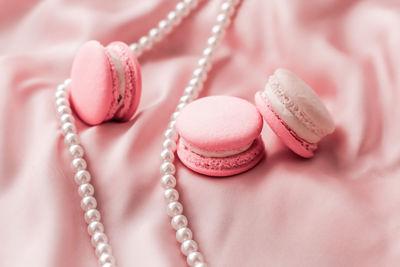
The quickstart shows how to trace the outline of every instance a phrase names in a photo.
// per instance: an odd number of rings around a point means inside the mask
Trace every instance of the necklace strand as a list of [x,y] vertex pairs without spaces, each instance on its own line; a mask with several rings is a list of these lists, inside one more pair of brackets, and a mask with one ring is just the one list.
[[[172,217],[171,224],[176,231],[176,239],[181,245],[181,251],[187,258],[187,265],[197,267],[207,267],[204,258],[199,251],[197,243],[193,239],[192,231],[188,227],[188,220],[183,214],[183,206],[179,201],[179,192],[175,189],[176,183],[175,175],[174,156],[178,135],[175,129],[175,123],[181,109],[196,98],[201,90],[211,68],[211,60],[215,49],[224,35],[226,28],[230,25],[232,16],[240,0],[226,0],[221,7],[221,11],[217,17],[217,22],[213,27],[209,39],[190,81],[184,92],[164,134],[163,148],[161,155],[163,162],[160,169],[162,175],[161,184],[164,190],[164,196],[167,202],[167,214]],[[84,149],[77,134],[75,121],[72,115],[68,95],[68,88],[72,79],[67,79],[58,86],[55,94],[57,113],[59,117],[62,135],[64,136],[64,142],[73,158],[71,165],[74,172],[74,179],[78,186],[78,193],[81,198],[81,207],[84,212],[84,219],[88,225],[87,229],[100,267],[117,267],[115,259],[101,220],[101,215],[97,209],[97,201],[94,195],[94,186],[90,183],[91,176],[84,158]],[[130,45],[131,50],[139,57],[144,52],[149,50],[175,27],[198,5],[198,0],[183,0],[177,4],[175,10],[170,12],[165,20],[161,20],[157,27],[151,29],[148,34],[140,38],[138,42]]]
[[167,203],[167,213],[171,218],[171,224],[176,233],[176,239],[181,245],[181,253],[186,256],[188,266],[203,267],[207,266],[203,255],[199,250],[197,242],[193,238],[193,232],[188,226],[188,219],[183,213],[183,206],[179,199],[179,192],[175,188],[176,184],[174,158],[174,154],[176,150],[176,144],[178,137],[175,127],[176,119],[184,107],[198,97],[199,92],[202,90],[204,82],[207,78],[207,74],[210,70],[212,65],[211,59],[215,49],[221,40],[225,32],[226,28],[230,25],[232,16],[235,12],[235,8],[239,4],[240,0],[228,0],[223,3],[220,12],[217,17],[217,24],[212,28],[211,35],[207,41],[207,45],[203,52],[202,57],[199,59],[197,68],[194,71],[191,79],[183,94],[175,111],[172,115],[167,129],[164,133],[163,149],[160,155],[163,161],[160,170],[162,176],[161,181],[161,185],[164,190],[164,197]]

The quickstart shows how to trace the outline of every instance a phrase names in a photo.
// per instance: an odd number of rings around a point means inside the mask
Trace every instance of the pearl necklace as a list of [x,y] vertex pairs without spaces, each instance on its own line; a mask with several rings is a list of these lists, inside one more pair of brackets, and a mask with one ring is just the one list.
[[[182,109],[196,98],[201,90],[211,68],[214,51],[220,42],[225,32],[226,28],[230,25],[232,17],[240,0],[225,0],[217,17],[217,22],[213,27],[205,49],[204,49],[187,87],[185,89],[183,95],[180,99],[175,111],[172,115],[167,129],[164,133],[163,149],[161,153],[162,163],[160,170],[162,175],[161,185],[164,190],[164,196],[167,202],[167,214],[172,218],[171,225],[176,231],[176,239],[181,245],[181,251],[187,258],[187,265],[197,267],[207,267],[203,256],[199,251],[198,245],[193,239],[193,234],[188,225],[188,220],[183,214],[183,205],[179,201],[179,193],[175,188],[176,184],[174,158],[178,135],[175,128],[176,119]],[[73,158],[71,166],[75,174],[74,179],[78,186],[78,193],[81,198],[81,207],[84,212],[84,218],[88,226],[88,231],[100,267],[116,267],[115,259],[101,220],[101,213],[96,209],[97,201],[94,195],[94,187],[90,182],[91,176],[84,158],[84,150],[77,135],[75,121],[72,115],[68,95],[68,88],[72,79],[67,79],[58,86],[55,94],[57,111],[59,118],[64,142]],[[177,4],[175,10],[168,13],[167,19],[160,21],[157,27],[150,30],[148,34],[140,38],[138,42],[130,45],[131,50],[139,57],[145,51],[149,50],[175,27],[198,5],[198,0],[183,0]]]

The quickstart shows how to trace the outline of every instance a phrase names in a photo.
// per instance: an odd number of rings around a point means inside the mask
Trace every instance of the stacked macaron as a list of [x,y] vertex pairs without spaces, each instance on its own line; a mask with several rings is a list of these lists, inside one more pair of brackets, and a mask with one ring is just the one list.
[[264,91],[257,92],[255,96],[255,103],[264,118],[271,128],[291,150],[303,157],[308,158],[312,157],[317,147],[317,143],[326,135],[332,133],[335,127],[333,119],[325,106],[314,91],[303,81],[293,73],[284,69],[278,69],[269,79]]
[[237,174],[248,170],[254,166],[262,159],[265,154],[264,145],[260,137],[261,130],[263,124],[262,119],[256,108],[248,102],[239,98],[228,96],[214,96],[210,97],[205,97],[193,102],[184,108],[177,119],[176,128],[180,136],[177,148],[177,154],[184,165],[193,170],[200,173],[212,176],[227,176]]
[[125,121],[130,119],[136,111],[139,103],[141,92],[141,75],[139,66],[136,57],[126,44],[121,42],[114,42],[105,47],[96,41],[89,41],[80,48],[74,60],[71,75],[71,101],[76,112],[81,119],[90,125],[96,125],[109,120],[114,120]]

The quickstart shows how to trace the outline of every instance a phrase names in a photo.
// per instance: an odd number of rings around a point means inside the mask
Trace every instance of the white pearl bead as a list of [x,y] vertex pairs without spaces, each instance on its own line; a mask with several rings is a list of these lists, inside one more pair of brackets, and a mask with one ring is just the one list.
[[65,114],[71,114],[71,110],[69,106],[65,105],[60,105],[62,106],[58,106],[57,109],[57,113],[60,117]]
[[94,235],[97,232],[104,232],[104,227],[102,223],[97,221],[93,221],[95,222],[91,222],[88,226],[88,232],[90,236]]
[[72,160],[71,166],[74,171],[76,171],[83,170],[87,168],[87,164],[85,160],[82,158],[76,158]]
[[208,38],[207,43],[210,47],[214,47],[216,46],[218,42],[218,38],[214,36],[212,36]]
[[174,175],[175,173],[175,167],[172,163],[168,162],[164,162],[161,166],[160,170],[162,175],[169,174]]
[[68,123],[64,123],[61,128],[63,135],[65,136],[69,133],[76,133],[76,128],[74,124],[67,122]]
[[102,267],[116,267],[116,265],[111,263],[106,263],[101,266]]
[[77,171],[74,177],[75,178],[75,182],[79,185],[89,183],[91,179],[91,177],[90,173],[86,170],[80,170],[78,171]]
[[139,44],[143,50],[149,50],[152,46],[152,44],[147,36],[144,36],[139,39]]
[[84,217],[85,215],[85,221],[89,224],[94,221],[100,221],[101,217],[100,212],[96,209],[91,209],[87,211],[86,210]]
[[174,153],[171,151],[167,149],[164,149],[161,153],[160,155],[163,161],[169,162],[173,162],[174,160]]
[[202,68],[207,72],[211,69],[211,64],[207,57],[203,57],[201,58],[200,58],[198,62],[198,66]]
[[174,217],[174,216],[182,214],[183,210],[183,207],[181,203],[176,201],[169,203],[167,207],[167,213],[170,217]]
[[138,44],[137,43],[133,43],[128,47],[133,51],[134,51],[138,48]]
[[222,37],[225,33],[225,31],[223,27],[221,26],[223,25],[217,25],[213,26],[212,30],[212,34],[219,39],[222,38]]
[[193,266],[196,267],[208,267],[208,265],[206,263],[202,262],[198,262]]
[[230,23],[231,22],[229,16],[226,14],[222,13],[217,16],[217,22],[221,25],[225,27],[227,27]]
[[58,98],[68,98],[68,96],[66,92],[65,91],[57,90],[55,94],[55,97]]
[[207,73],[203,70],[205,69],[200,68],[196,68],[193,72],[193,76],[196,77],[198,77],[203,83],[207,78]]
[[58,98],[56,101],[56,105],[59,106],[69,106],[69,101],[65,98]]
[[176,185],[176,178],[172,175],[167,174],[167,175],[162,176],[161,181],[160,179],[161,184],[164,189],[174,188]]
[[84,152],[83,148],[79,145],[72,145],[69,150],[70,154],[75,158],[79,158],[83,157],[84,153]]
[[175,112],[171,115],[171,119],[174,120],[176,120],[180,113],[181,112],[177,111]]
[[202,88],[203,84],[200,78],[199,77],[195,77],[193,78],[189,81],[189,85],[195,88],[196,88],[197,91],[200,91]]
[[168,20],[161,20],[158,25],[158,28],[161,34],[165,35],[169,33],[171,31],[172,27],[172,26],[169,22]]
[[198,4],[198,0],[184,0],[184,4],[185,3],[192,9],[194,9]]
[[204,259],[203,255],[199,252],[195,251],[197,252],[194,252],[190,253],[187,257],[187,262],[189,266],[195,266],[196,263],[201,263],[205,260]]
[[193,99],[197,98],[198,94],[198,91],[196,87],[192,86],[187,86],[184,91],[184,94],[190,96],[191,99]]
[[156,42],[160,41],[161,37],[162,37],[158,28],[152,28],[149,32],[148,36],[149,36],[150,39],[155,41]]
[[190,255],[189,254],[198,250],[198,246],[196,242],[193,240],[185,240],[181,245],[181,252],[186,256]]
[[64,82],[64,86],[67,87],[71,84],[72,80],[71,78],[67,78]]
[[100,265],[107,263],[115,264],[115,259],[111,254],[107,253],[104,253],[100,255],[99,260],[99,264],[102,264]]
[[95,252],[98,257],[102,254],[104,253],[108,253],[110,254],[112,253],[112,249],[110,245],[106,243],[99,243],[96,247],[96,248]]
[[179,104],[178,104],[176,109],[177,111],[181,111],[187,104],[185,103],[181,103]]
[[168,13],[167,18],[168,20],[171,24],[172,25],[176,26],[177,25],[181,22],[182,18],[180,14],[179,14],[174,11],[172,11]]
[[57,91],[65,91],[66,88],[64,87],[66,87],[65,84],[61,84],[57,86]]
[[221,10],[229,16],[233,15],[234,11],[234,7],[233,7],[232,3],[228,2],[224,2],[221,6]]
[[129,46],[131,50],[136,56],[140,56],[142,54],[142,50],[141,46],[140,46],[136,43],[134,43]]
[[164,133],[164,137],[167,138],[168,138],[176,142],[178,138],[178,134],[176,130],[174,129],[167,129]]
[[137,43],[133,43],[128,47],[133,51],[134,51],[138,48],[138,44]]
[[179,2],[176,6],[176,11],[177,13],[182,15],[183,16],[187,16],[189,13],[189,6],[183,2]]
[[168,126],[168,129],[174,129],[175,131],[176,120],[172,120],[172,122],[171,120]]
[[78,135],[74,133],[69,133],[65,136],[64,141],[65,145],[69,146],[76,145],[80,143]]
[[91,196],[85,196],[81,201],[81,208],[85,211],[92,210],[90,209],[95,209],[97,206],[97,202],[95,198]]
[[184,95],[180,98],[179,103],[183,103],[188,104],[192,101],[192,97],[188,95]]
[[78,189],[78,193],[80,197],[88,196],[92,196],[94,193],[94,187],[89,183],[84,184],[80,185]]
[[171,202],[176,201],[179,199],[179,195],[178,191],[172,188],[171,188],[164,190],[164,197],[167,202]]
[[100,243],[108,243],[108,239],[106,235],[104,233],[100,232],[96,232],[92,237],[91,242],[93,246],[93,247],[97,247]]
[[191,230],[189,228],[185,227],[186,228],[182,228],[178,230],[177,229],[176,236],[176,240],[180,243],[182,243],[187,240],[191,240],[193,238],[193,234]]
[[171,150],[169,151],[175,152],[176,150],[176,142],[170,139],[166,139],[163,143],[163,148],[166,149]]
[[74,123],[75,121],[74,116],[73,118],[72,114],[63,114],[60,118],[61,125],[62,124],[64,124],[68,122],[70,123]]
[[203,50],[203,54],[202,54],[205,59],[206,57],[209,61],[212,56],[214,52],[212,47],[207,47]]
[[176,230],[179,230],[181,228],[187,227],[188,222],[187,218],[183,215],[177,215],[172,218],[171,223],[172,227]]

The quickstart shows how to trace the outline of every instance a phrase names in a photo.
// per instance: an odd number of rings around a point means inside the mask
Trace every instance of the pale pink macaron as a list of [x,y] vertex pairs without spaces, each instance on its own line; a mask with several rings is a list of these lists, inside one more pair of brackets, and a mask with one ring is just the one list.
[[278,69],[269,79],[264,90],[256,93],[255,98],[255,102],[258,109],[266,121],[272,129],[290,149],[302,157],[309,158],[313,156],[320,140],[327,135],[333,132],[335,128],[334,122],[329,112],[316,93],[303,81],[293,73],[288,70],[282,69]]
[[71,101],[75,110],[80,118],[89,125],[96,125],[109,120],[127,121],[132,117],[138,106],[141,94],[141,74],[138,62],[134,54],[125,43],[119,42],[114,42],[105,47],[96,41],[89,41],[80,48],[74,60],[71,73]]
[[264,145],[260,137],[263,123],[261,116],[254,105],[240,98],[229,96],[212,96],[210,97],[205,97],[191,103],[185,107],[177,118],[176,127],[179,137],[177,149],[177,154],[184,165],[196,172],[211,176],[229,176],[244,172],[252,168],[262,159],[265,154],[265,150]]

